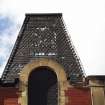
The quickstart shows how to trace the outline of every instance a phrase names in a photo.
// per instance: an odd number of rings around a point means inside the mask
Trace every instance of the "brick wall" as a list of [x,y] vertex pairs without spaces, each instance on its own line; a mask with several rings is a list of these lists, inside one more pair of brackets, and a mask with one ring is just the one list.
[[91,93],[89,88],[69,88],[69,89],[65,91],[65,95],[68,99],[67,103],[65,104],[68,105],[91,105]]
[[[68,101],[67,100],[65,105],[91,105],[91,93],[89,88],[67,88],[69,89],[65,91],[65,96]],[[16,88],[8,88],[4,87],[6,88],[0,88],[0,105],[18,105],[18,95],[17,92],[18,94],[18,89]]]
[[18,89],[17,88],[5,87],[0,87],[0,105],[18,105],[18,95],[17,92],[18,94]]

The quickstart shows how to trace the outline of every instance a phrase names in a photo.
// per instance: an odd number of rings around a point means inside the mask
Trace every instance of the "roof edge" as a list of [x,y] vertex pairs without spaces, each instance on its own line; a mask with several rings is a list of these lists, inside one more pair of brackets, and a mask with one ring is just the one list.
[[25,16],[62,16],[62,13],[26,13]]
[[91,75],[87,76],[87,79],[101,79],[105,80],[105,75]]

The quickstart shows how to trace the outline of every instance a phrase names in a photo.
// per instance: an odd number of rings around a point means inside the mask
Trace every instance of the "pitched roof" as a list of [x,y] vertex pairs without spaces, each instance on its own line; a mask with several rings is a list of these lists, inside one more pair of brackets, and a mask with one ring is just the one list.
[[71,75],[75,75],[75,76],[79,74],[80,76],[80,80],[82,80],[82,78],[84,75],[84,73],[80,63],[80,60],[75,51],[71,40],[65,28],[64,22],[61,13],[51,13],[47,14],[26,14],[26,16],[21,29],[18,36],[15,44],[8,61],[6,65],[1,79],[3,83],[13,83],[19,76],[19,74],[23,67],[27,64],[32,60],[41,57],[45,57],[50,58],[55,60],[64,66],[67,77],[70,77]]

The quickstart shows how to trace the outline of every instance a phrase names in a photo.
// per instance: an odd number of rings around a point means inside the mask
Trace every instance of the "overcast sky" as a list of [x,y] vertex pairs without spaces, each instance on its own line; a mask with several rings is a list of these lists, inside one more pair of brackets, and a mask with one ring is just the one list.
[[83,65],[86,75],[105,75],[105,0],[0,0],[0,74],[2,74],[4,68],[8,58],[9,58],[10,53],[20,29],[25,16],[25,13],[63,13],[63,17],[66,25],[66,27],[74,45]]

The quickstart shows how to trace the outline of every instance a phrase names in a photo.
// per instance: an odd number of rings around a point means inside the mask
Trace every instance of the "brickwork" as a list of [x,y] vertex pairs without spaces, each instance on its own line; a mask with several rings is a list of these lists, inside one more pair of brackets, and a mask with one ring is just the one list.
[[[61,99],[62,103],[64,98],[65,101],[64,102],[65,105],[92,105],[91,102],[91,93],[89,88],[77,88],[71,87],[66,90],[61,92],[62,99],[63,97],[62,101]],[[19,105],[18,102],[18,89],[16,88],[10,88],[4,87],[6,88],[0,88],[0,105]]]
[[92,105],[91,102],[91,93],[89,88],[70,88],[66,91],[65,92],[66,99],[67,97],[68,99],[67,103],[64,104],[67,105]]
[[0,105],[19,105],[18,102],[18,89],[16,88],[12,88],[8,87],[10,88],[6,87],[1,87],[0,90]]

